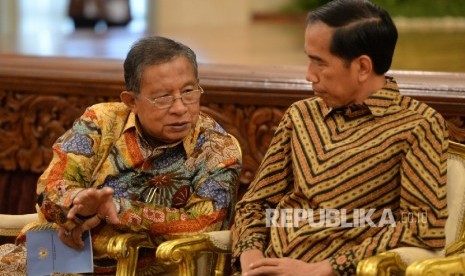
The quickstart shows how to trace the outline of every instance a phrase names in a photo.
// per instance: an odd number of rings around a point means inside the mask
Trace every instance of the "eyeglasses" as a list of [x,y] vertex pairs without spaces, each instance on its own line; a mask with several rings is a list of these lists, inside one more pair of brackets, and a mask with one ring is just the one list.
[[144,96],[144,98],[150,102],[155,108],[160,109],[166,109],[171,107],[177,99],[181,99],[184,105],[187,105],[197,103],[199,100],[201,95],[204,91],[199,85],[199,89],[193,90],[187,90],[183,92],[182,92],[181,96],[177,97],[171,96],[164,96],[156,98],[152,100]]

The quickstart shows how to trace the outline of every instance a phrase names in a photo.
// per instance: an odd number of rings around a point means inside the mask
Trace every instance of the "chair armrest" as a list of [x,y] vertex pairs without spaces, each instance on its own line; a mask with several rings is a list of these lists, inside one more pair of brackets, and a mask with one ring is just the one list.
[[386,275],[390,275],[390,273],[396,273],[393,275],[399,275],[406,270],[407,265],[402,261],[399,255],[395,252],[391,252],[387,251],[389,252],[384,252],[371,257],[369,257],[360,261],[357,267],[357,276],[367,276]]
[[170,240],[162,243],[158,246],[156,254],[157,259],[169,265],[178,264],[179,266],[179,275],[196,275],[196,257],[199,252],[212,252],[218,254],[218,259],[216,263],[215,268],[217,275],[221,275],[225,265],[225,255],[231,253],[231,233],[228,229],[224,231],[217,231],[199,234],[197,235]]
[[451,256],[460,254],[465,253],[465,241],[462,239],[465,237],[461,237],[460,239],[452,243],[446,247],[446,251],[445,255],[447,256]]
[[140,248],[155,248],[155,247],[147,233],[127,233],[121,234],[112,237],[109,241],[106,248],[98,248],[94,247],[94,251],[106,252],[110,258],[117,260],[117,268],[116,275],[135,275],[138,259],[138,253]]
[[18,215],[14,215],[0,214],[0,236],[5,236],[14,237],[19,235],[21,231],[27,224],[38,221],[39,218],[37,212],[32,214]]
[[361,275],[365,276],[370,275],[391,275],[388,273],[397,272],[397,274],[401,274],[405,272],[408,266],[416,261],[444,256],[444,251],[435,251],[414,247],[399,247],[376,255],[365,259],[360,262],[357,268],[357,275]]
[[441,276],[442,275],[463,275],[465,271],[465,256],[451,256],[447,257],[434,258],[423,260],[417,261],[408,266],[406,270],[406,276],[435,275]]

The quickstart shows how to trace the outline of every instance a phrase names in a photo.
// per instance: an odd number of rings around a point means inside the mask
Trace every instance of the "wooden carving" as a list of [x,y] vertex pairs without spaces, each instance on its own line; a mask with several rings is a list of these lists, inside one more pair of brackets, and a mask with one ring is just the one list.
[[1,131],[0,140],[0,167],[7,170],[15,170],[30,171],[38,173],[42,172],[48,165],[52,157],[52,152],[51,147],[57,138],[73,125],[74,120],[82,114],[87,106],[100,101],[106,101],[110,99],[102,97],[53,96],[51,95],[38,95],[34,93],[24,93],[16,91],[0,91],[0,101],[1,105],[0,114],[0,127]]
[[274,133],[284,112],[282,108],[264,107],[236,105],[228,104],[224,105],[218,104],[213,104],[202,107],[202,111],[210,115],[220,123],[226,130],[237,138],[241,146],[243,154],[243,167],[240,180],[241,183],[247,185],[252,181],[256,171],[270,143]]
[[448,123],[450,139],[457,142],[464,143],[465,143],[465,116],[444,116]]

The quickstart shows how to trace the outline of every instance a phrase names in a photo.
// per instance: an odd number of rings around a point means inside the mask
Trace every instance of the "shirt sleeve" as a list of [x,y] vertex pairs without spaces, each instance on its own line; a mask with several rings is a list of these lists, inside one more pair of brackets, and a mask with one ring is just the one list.
[[267,209],[273,209],[285,194],[289,188],[289,184],[293,182],[292,179],[291,150],[290,146],[291,134],[291,120],[287,112],[281,121],[259,168],[256,176],[241,200],[237,203],[236,210],[235,225],[233,229],[233,250],[232,263],[237,265],[237,261],[242,252],[253,249],[258,249],[263,252],[268,243],[269,229],[266,224],[267,214]]
[[75,227],[77,222],[67,219],[67,213],[72,206],[72,202],[75,196],[84,189],[92,187],[92,173],[96,166],[98,166],[99,147],[101,140],[100,130],[97,126],[95,113],[92,108],[88,108],[84,114],[74,123],[72,128],[65,132],[52,146],[53,156],[49,166],[39,178],[37,185],[37,192],[39,196],[39,200],[40,211],[49,222],[53,222],[69,230]]
[[437,250],[443,249],[445,244],[445,223],[448,216],[446,194],[448,133],[446,124],[441,115],[437,114],[429,120],[422,120],[408,138],[409,148],[400,165],[401,186],[400,191],[400,211],[395,216],[395,224],[382,226],[375,235],[367,239],[361,244],[339,253],[330,258],[330,263],[338,275],[351,275],[351,271],[355,273],[357,265],[360,260],[394,248],[406,246]]

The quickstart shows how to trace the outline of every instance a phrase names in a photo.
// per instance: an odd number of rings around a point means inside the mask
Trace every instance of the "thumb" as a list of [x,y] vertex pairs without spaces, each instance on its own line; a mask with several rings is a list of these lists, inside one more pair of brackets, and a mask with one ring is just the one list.
[[107,216],[106,221],[109,224],[119,224],[120,222],[120,221],[116,213],[116,211],[112,211],[114,212],[109,212],[111,213]]
[[101,196],[104,197],[112,197],[114,193],[114,192],[113,188],[107,187],[105,187],[99,190]]

